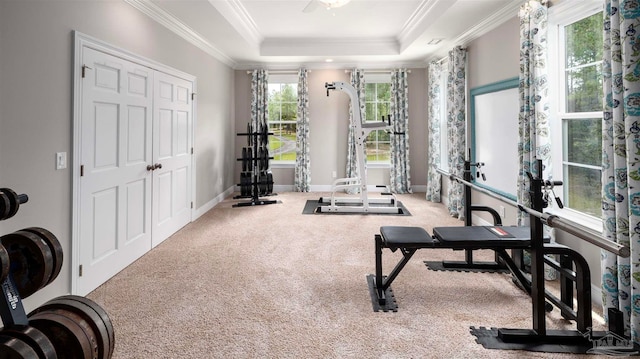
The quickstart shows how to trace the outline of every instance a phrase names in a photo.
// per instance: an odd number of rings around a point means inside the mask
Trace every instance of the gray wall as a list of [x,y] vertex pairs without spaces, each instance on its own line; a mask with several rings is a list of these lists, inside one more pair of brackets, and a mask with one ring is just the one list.
[[[312,69],[309,74],[309,91],[311,183],[311,190],[328,190],[333,180],[331,171],[336,171],[338,178],[345,177],[349,109],[349,95],[340,91],[334,91],[327,97],[324,83],[338,81],[349,82],[349,74],[343,69]],[[426,186],[427,170],[427,106],[426,97],[427,85],[425,68],[412,68],[408,78],[409,84],[409,130],[411,177],[412,186]],[[247,72],[237,70],[235,76],[236,124],[236,132],[245,132],[250,115],[251,90],[250,85],[251,77]],[[272,168],[275,187],[289,188],[293,185],[294,173],[292,168]],[[367,171],[369,185],[389,184],[389,168],[375,168],[370,166]],[[246,138],[236,138],[236,156],[241,157],[242,146],[246,146]],[[239,181],[240,165],[237,163],[235,173],[236,181]]]
[[72,169],[55,170],[55,152],[68,152],[68,164],[72,163],[73,119],[72,100],[73,29],[77,31],[197,77],[197,119],[195,131],[196,195],[196,208],[204,208],[233,185],[233,172],[225,170],[234,166],[234,121],[233,70],[192,45],[125,3],[118,1],[0,1],[0,186],[13,188],[30,196],[29,203],[25,204],[14,218],[0,222],[0,235],[29,226],[38,226],[50,229],[59,239],[66,255],[63,269],[55,282],[24,301],[27,309],[40,305],[42,301],[71,292],[71,223]]

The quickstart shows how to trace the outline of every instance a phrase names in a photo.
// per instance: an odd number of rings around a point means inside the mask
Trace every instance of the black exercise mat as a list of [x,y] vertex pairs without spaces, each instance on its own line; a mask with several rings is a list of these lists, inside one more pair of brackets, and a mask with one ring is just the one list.
[[[481,345],[486,349],[515,350],[519,350],[535,352],[560,353],[572,353],[576,354],[597,353],[596,349],[598,345],[597,341],[594,343],[585,338],[583,341],[571,343],[571,340],[564,343],[537,343],[533,341],[517,343],[505,342],[499,337],[497,328],[487,328],[483,327],[477,328],[470,326],[470,333],[476,337],[476,342]],[[620,347],[618,352],[637,354],[637,344],[635,348],[631,350]],[[604,336],[607,333],[601,332],[593,332],[596,337]],[[547,330],[547,335],[554,335],[555,332],[560,332],[562,331]]]
[[[366,212],[358,213],[336,212],[321,212],[317,211],[317,208],[322,205],[328,205],[328,203],[319,203],[319,200],[307,200],[304,208],[302,214],[328,214],[333,215],[337,214],[342,215],[346,214],[347,215],[351,214],[380,215],[410,216],[411,214],[400,201],[397,201],[397,205],[400,213],[378,213]],[[375,204],[375,206],[380,207],[391,207],[394,205],[388,204]]]

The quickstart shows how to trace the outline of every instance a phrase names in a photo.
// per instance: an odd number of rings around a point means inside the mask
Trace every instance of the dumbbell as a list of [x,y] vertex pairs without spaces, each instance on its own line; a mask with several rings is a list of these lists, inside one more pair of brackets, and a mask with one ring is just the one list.
[[106,311],[93,301],[84,297],[72,295],[66,295],[51,300],[33,311],[28,315],[30,324],[50,336],[53,346],[62,350],[77,353],[77,357],[84,357],[88,354],[92,358],[107,359],[112,357],[115,343],[115,337],[112,323]]
[[17,212],[21,204],[28,202],[28,196],[25,194],[18,194],[12,190],[8,188],[0,188],[0,220],[8,219],[14,216]]
[[61,270],[63,259],[63,254],[61,245],[57,238],[50,232],[44,228],[34,227],[30,227],[0,237],[0,242],[8,253],[9,261],[9,272],[11,275],[18,293],[22,298],[26,298],[55,280]]

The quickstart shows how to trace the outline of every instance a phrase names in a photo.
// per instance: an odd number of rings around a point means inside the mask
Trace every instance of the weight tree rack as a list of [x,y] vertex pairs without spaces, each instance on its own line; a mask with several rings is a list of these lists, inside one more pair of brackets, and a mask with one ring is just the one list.
[[[38,227],[31,227],[0,236],[0,318],[4,327],[0,327],[0,358],[24,359],[90,358],[95,359],[110,359],[114,351],[115,338],[113,325],[106,311],[90,299],[74,295],[66,295],[50,300],[27,315],[21,299],[29,297],[55,280],[60,272],[63,261],[63,249],[58,239],[48,230]],[[9,219],[17,213],[20,206],[28,201],[28,195],[19,194],[8,188],[0,188],[0,220]]]
[[268,140],[268,136],[274,134],[268,131],[268,125],[262,124],[255,131],[249,122],[246,133],[237,133],[237,136],[246,136],[248,147],[242,147],[242,158],[236,159],[242,162],[242,171],[240,174],[240,195],[233,198],[236,199],[249,198],[250,200],[234,204],[233,207],[238,207],[273,204],[279,202],[275,200],[270,200],[259,198],[262,196],[273,196],[273,177],[269,167],[269,160],[274,158],[269,156]]

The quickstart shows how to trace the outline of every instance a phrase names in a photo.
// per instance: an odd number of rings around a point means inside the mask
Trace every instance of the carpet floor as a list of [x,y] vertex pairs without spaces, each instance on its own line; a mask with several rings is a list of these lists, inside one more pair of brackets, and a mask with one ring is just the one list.
[[[443,205],[426,202],[423,193],[397,196],[413,215],[407,216],[353,215],[345,216],[303,215],[302,211],[308,199],[317,199],[322,193],[282,193],[277,196],[280,203],[264,206],[233,208],[235,201],[231,197],[182,229],[88,295],[108,312],[114,325],[116,336],[114,359],[179,358],[584,358],[595,356],[484,349],[470,333],[470,327],[531,328],[531,301],[527,294],[516,287],[508,274],[429,271],[424,262],[464,258],[463,252],[441,249],[418,251],[392,285],[399,308],[397,312],[373,312],[366,276],[375,270],[374,236],[382,225],[422,226],[431,233],[432,227],[463,225],[459,220],[450,217]],[[547,328],[574,329],[573,323],[562,319],[556,309],[547,316]],[[386,274],[402,255],[386,250],[383,256]],[[475,258],[491,260],[494,253],[479,250]]]

